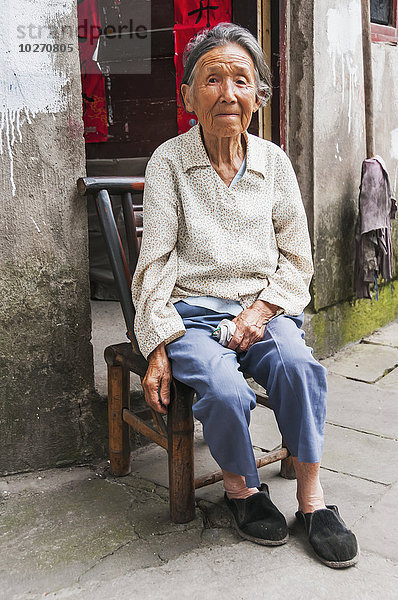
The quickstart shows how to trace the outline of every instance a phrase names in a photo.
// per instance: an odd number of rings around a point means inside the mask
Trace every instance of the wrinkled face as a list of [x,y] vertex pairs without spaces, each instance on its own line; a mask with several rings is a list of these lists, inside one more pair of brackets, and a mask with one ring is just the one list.
[[219,137],[230,137],[240,134],[248,128],[253,114],[259,107],[261,102],[256,96],[254,64],[251,57],[240,45],[231,44],[218,47],[204,54],[197,62],[194,73],[194,80],[192,86],[184,84],[181,89],[188,112],[195,112],[204,132]]

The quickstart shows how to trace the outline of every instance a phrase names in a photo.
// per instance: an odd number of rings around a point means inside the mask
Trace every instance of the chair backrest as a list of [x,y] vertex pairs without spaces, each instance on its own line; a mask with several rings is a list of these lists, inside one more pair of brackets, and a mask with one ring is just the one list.
[[[133,203],[138,194],[142,194],[144,187],[144,177],[88,177],[79,179],[77,183],[78,190],[81,195],[92,194],[95,198],[95,204],[111,267],[114,277],[127,329],[128,335],[135,353],[140,354],[138,344],[133,331],[135,313],[131,293],[131,281],[137,262],[142,234],[142,204]],[[126,253],[115,221],[110,194],[121,195],[124,223],[127,245]]]

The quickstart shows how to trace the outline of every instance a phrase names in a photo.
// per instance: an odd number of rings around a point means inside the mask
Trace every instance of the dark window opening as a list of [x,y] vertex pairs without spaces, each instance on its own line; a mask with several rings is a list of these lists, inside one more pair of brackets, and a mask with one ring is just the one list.
[[398,23],[397,0],[370,0],[370,13],[372,25],[372,42],[383,42],[396,45],[398,41]]
[[388,25],[392,24],[392,0],[370,0],[370,4],[371,22],[383,25]]

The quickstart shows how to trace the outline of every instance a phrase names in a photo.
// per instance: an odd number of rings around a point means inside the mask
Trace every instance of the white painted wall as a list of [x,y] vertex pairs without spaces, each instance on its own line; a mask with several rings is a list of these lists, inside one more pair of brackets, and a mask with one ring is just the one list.
[[358,46],[361,42],[361,18],[360,5],[357,0],[351,0],[350,2],[333,7],[328,8],[326,15],[327,50],[330,57],[333,77],[333,86],[341,95],[341,104],[347,115],[347,134],[350,135],[355,107],[354,97],[360,82],[359,72],[360,66],[356,58],[358,54]]
[[[8,156],[12,196],[16,194],[16,184],[14,174],[14,147],[23,143],[22,127],[25,122],[31,125],[38,113],[50,113],[54,115],[67,108],[66,97],[63,89],[69,78],[57,66],[58,53],[41,50],[43,44],[54,46],[60,33],[58,24],[60,18],[70,15],[74,6],[74,0],[1,0],[1,13],[0,52],[1,59],[0,78],[0,153]],[[39,44],[39,52],[20,52],[19,44]],[[78,40],[67,39],[76,45]]]
[[383,43],[373,43],[372,48],[374,87],[375,123],[375,137],[376,153],[381,154],[385,160],[389,171],[391,183],[396,195],[398,195],[398,47]]

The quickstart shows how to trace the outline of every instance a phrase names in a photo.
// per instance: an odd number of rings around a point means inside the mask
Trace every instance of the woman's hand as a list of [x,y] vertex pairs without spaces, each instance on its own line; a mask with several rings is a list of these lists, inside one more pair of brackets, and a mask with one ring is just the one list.
[[163,414],[167,414],[167,407],[170,401],[170,385],[172,376],[171,371],[171,366],[165,348],[165,344],[161,343],[158,347],[153,350],[148,357],[149,365],[145,376],[142,382],[145,395],[145,399],[148,405],[157,412]]
[[247,351],[255,342],[260,341],[263,337],[267,322],[274,316],[279,307],[261,300],[256,300],[250,307],[244,310],[236,317],[232,320],[236,325],[236,331],[227,348],[235,350],[238,353]]

